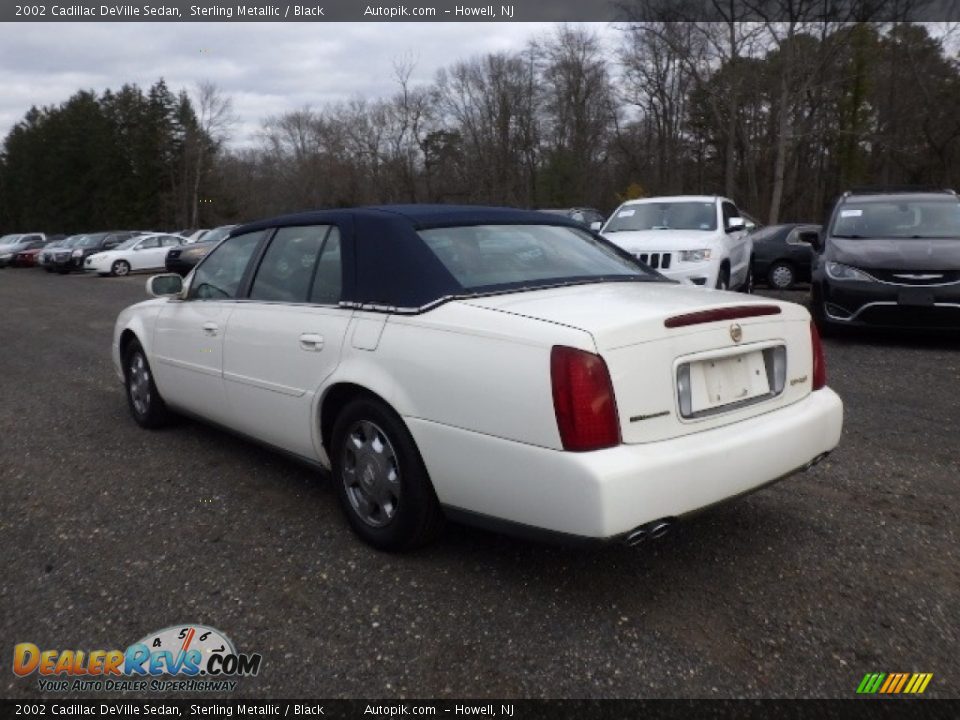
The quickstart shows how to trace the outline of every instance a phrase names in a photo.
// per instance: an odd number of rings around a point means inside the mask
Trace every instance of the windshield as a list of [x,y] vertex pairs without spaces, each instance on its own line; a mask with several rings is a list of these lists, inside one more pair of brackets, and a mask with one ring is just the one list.
[[531,225],[489,225],[481,226],[439,228],[420,231],[421,238],[465,290],[488,290],[501,286],[532,285],[540,286],[578,281],[597,281],[605,279],[649,280],[656,277],[605,244],[601,243],[585,232],[570,227]]
[[695,230],[712,231],[717,229],[717,217],[716,206],[713,201],[680,201],[678,202],[648,202],[625,205],[620,208],[609,221],[602,232],[664,230]]
[[914,201],[905,199],[879,202],[856,202],[844,203],[834,220],[830,236],[844,238],[899,238],[903,239],[942,238],[960,238],[960,203],[952,199]]
[[0,237],[0,246],[16,244],[19,240],[22,234],[11,234]]

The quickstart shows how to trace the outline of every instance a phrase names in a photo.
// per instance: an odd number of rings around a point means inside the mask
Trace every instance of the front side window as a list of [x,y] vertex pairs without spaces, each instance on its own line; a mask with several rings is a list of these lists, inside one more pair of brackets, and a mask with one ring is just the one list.
[[250,292],[250,299],[268,302],[303,303],[307,300],[318,256],[330,231],[330,226],[298,226],[279,229],[263,256]]
[[143,240],[140,245],[140,249],[154,249],[160,246],[159,238],[155,237],[151,237]]
[[610,220],[604,229],[604,233],[627,231],[669,230],[694,230],[713,231],[717,229],[716,207],[714,201],[669,201],[667,202],[646,202],[621,206]]
[[651,279],[656,277],[584,231],[571,227],[539,225],[490,225],[484,226],[437,228],[420,231],[420,237],[465,290],[478,290],[520,285],[541,286],[566,282],[612,279]]
[[213,250],[195,270],[190,286],[189,299],[210,300],[230,299],[235,298],[248,264],[262,236],[262,231],[256,231],[231,238]]
[[836,215],[830,235],[841,238],[870,238],[927,239],[960,237],[960,204],[953,198],[942,200],[912,200],[904,199],[879,202],[848,202],[843,204]]

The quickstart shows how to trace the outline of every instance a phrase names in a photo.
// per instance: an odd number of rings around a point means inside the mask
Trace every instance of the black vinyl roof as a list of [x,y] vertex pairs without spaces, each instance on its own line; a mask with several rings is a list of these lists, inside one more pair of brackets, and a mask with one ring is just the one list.
[[337,224],[342,234],[343,261],[345,269],[342,304],[409,312],[421,311],[445,299],[462,295],[464,289],[418,234],[419,230],[439,227],[520,224],[563,226],[586,232],[581,224],[569,218],[532,211],[497,207],[438,205],[422,204],[367,207],[310,211],[261,220],[233,228],[230,236],[266,229],[308,225]]
[[568,218],[557,216],[547,216],[537,211],[500,207],[444,205],[440,204],[400,204],[392,205],[308,211],[261,220],[236,227],[230,233],[234,235],[265,228],[329,223],[351,219],[372,219],[406,225],[415,229],[463,225],[500,224],[519,224],[562,225],[580,228],[580,224]]

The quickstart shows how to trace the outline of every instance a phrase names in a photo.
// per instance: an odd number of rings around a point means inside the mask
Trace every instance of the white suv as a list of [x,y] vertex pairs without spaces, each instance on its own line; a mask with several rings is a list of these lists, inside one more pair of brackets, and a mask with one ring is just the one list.
[[751,292],[753,281],[751,269],[752,239],[748,232],[749,223],[730,199],[714,196],[675,196],[649,198],[626,201],[613,213],[600,230],[604,237],[634,255],[643,262],[669,278],[711,288],[734,289]]

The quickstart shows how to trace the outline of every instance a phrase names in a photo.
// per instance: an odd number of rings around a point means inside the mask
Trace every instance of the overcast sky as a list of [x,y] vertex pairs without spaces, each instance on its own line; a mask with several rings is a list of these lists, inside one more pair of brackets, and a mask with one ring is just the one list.
[[[341,23],[326,25],[310,23],[37,23],[0,25],[0,138],[34,105],[58,104],[80,89],[105,90],[133,81],[145,89],[162,76],[172,90],[194,91],[199,80],[211,80],[231,96],[239,122],[233,132],[233,144],[251,144],[262,118],[307,105],[314,107],[357,95],[374,99],[394,92],[393,64],[396,59],[412,58],[416,63],[412,81],[429,83],[437,70],[455,61],[490,52],[518,49],[531,37],[549,34],[554,24],[527,23]],[[595,23],[590,27],[610,41],[616,32],[605,24]]]

